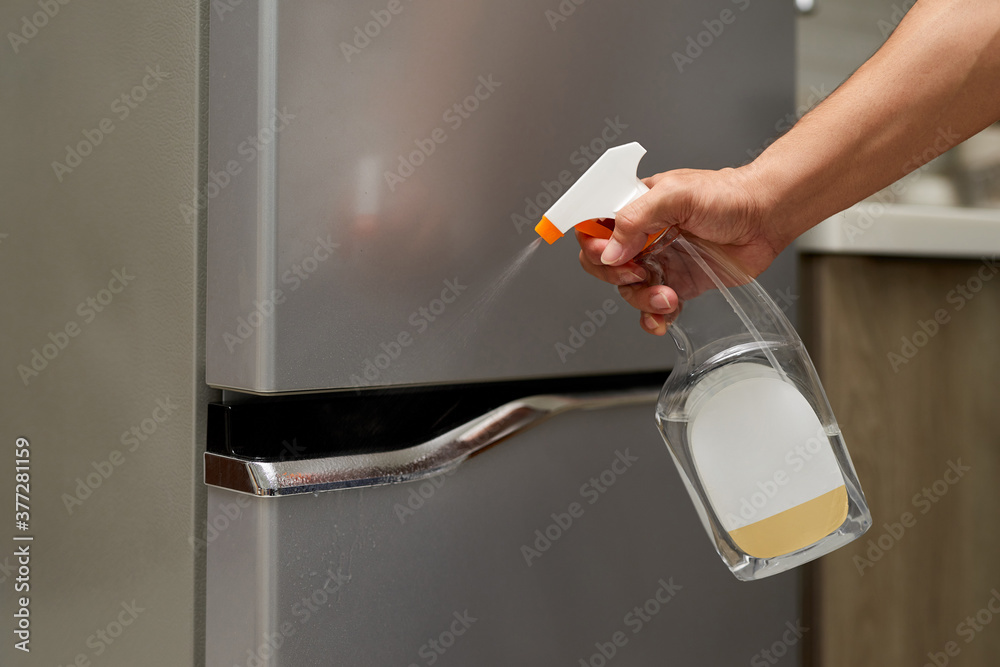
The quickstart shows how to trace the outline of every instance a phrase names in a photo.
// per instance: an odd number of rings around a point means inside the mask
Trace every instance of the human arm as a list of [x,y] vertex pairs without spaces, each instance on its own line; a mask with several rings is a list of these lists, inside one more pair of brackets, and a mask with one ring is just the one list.
[[[667,329],[663,316],[676,308],[677,296],[669,286],[628,286],[627,273],[645,277],[631,259],[641,250],[646,235],[673,225],[718,244],[753,275],[761,273],[800,233],[895,181],[1000,118],[1000,4],[994,0],[918,0],[883,47],[848,80],[747,166],[717,171],[679,170],[663,173],[645,181],[653,189],[618,214],[611,241],[581,237],[581,263],[588,272],[621,287],[623,298],[653,319],[643,318],[643,328],[660,335]],[[666,304],[655,301],[654,297],[666,298]]]

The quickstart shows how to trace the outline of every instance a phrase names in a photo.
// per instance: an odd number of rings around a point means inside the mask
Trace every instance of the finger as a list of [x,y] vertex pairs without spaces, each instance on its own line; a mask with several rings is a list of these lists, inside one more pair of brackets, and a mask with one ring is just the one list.
[[585,271],[606,282],[616,285],[621,285],[644,282],[649,278],[646,270],[633,262],[629,262],[617,267],[608,267],[600,262],[600,257],[608,241],[604,239],[593,237],[576,230],[576,237],[581,247],[580,262]]
[[631,262],[618,267],[611,267],[589,261],[585,255],[585,251],[581,250],[579,258],[581,266],[587,273],[605,282],[615,285],[621,286],[645,282],[648,276],[647,271]]
[[616,217],[613,233],[605,248],[601,258],[602,263],[610,265],[618,265],[635,257],[644,247],[650,234],[661,231],[668,226],[655,215],[661,207],[656,201],[660,196],[657,190],[653,189],[621,210]]
[[641,180],[648,188],[652,189],[668,172],[661,172],[663,173],[656,174],[652,176],[641,179]]
[[663,336],[666,332],[667,326],[664,315],[659,315],[647,313],[640,313],[640,326],[648,333],[658,336]]
[[575,234],[578,242],[587,260],[595,264],[601,264],[600,258],[609,240],[590,236],[575,229]]
[[692,172],[697,170],[687,169],[677,169],[660,173],[641,179],[642,181],[647,187],[652,188],[658,183],[666,178],[672,178]]
[[616,217],[614,230],[601,258],[602,263],[610,265],[619,265],[635,257],[644,247],[650,234],[657,233],[687,218],[691,195],[688,188],[683,185],[684,179],[675,177],[677,171],[651,177],[651,182],[655,179],[654,186],[651,190],[621,210]]
[[652,314],[671,314],[677,309],[678,297],[675,291],[671,287],[659,285],[655,286],[631,285],[619,286],[619,292],[626,302],[640,311]]

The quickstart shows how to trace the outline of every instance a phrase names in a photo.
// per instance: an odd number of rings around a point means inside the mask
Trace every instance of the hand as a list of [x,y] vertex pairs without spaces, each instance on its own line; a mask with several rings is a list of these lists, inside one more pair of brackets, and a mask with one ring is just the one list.
[[769,204],[756,194],[764,191],[745,168],[716,171],[683,169],[665,172],[644,180],[650,191],[618,213],[610,241],[576,233],[581,249],[580,260],[584,270],[602,280],[618,286],[622,297],[641,312],[640,324],[647,332],[663,336],[669,323],[678,313],[678,304],[686,291],[678,281],[685,282],[689,277],[666,275],[666,285],[648,285],[649,273],[632,260],[643,248],[649,235],[675,225],[686,233],[715,243],[752,276],[758,276],[792,240],[783,238],[767,224]]

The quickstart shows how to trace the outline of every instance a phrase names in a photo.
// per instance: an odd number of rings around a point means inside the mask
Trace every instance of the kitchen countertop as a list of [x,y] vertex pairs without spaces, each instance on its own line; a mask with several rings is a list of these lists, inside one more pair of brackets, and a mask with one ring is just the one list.
[[876,202],[863,202],[826,220],[804,234],[797,240],[797,248],[801,253],[982,258],[1000,255],[1000,209],[988,209],[881,204]]

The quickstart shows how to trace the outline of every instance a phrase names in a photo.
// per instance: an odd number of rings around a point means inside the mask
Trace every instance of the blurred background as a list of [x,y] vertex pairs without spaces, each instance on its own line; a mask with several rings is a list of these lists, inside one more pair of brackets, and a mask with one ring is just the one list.
[[[244,0],[79,3],[60,0],[9,0],[0,9],[5,44],[0,49],[0,312],[4,313],[0,366],[0,441],[8,450],[0,491],[9,500],[18,482],[14,452],[30,448],[30,522],[0,531],[0,662],[5,665],[552,665],[1000,665],[1000,583],[1000,411],[1000,280],[1000,127],[994,125],[903,181],[824,223],[783,255],[761,280],[803,334],[837,415],[875,519],[868,535],[815,563],[761,582],[738,583],[716,558],[653,423],[653,402],[674,353],[643,336],[618,296],[578,275],[573,243],[565,240],[514,280],[506,263],[524,250],[553,180],[587,162],[587,148],[639,140],[650,150],[639,174],[684,166],[714,168],[743,164],[830,93],[883,43],[911,4],[908,0],[636,1],[631,13],[607,2],[445,2],[418,15],[419,3],[285,3]],[[247,459],[301,460],[316,454],[307,426],[274,420],[292,403],[313,423],[371,436],[381,454],[471,415],[472,406],[524,396],[522,379],[559,396],[581,392],[591,410],[573,410],[471,458],[455,474],[415,483],[271,499],[253,496],[242,466],[206,473],[205,453],[234,433],[269,448],[242,452]],[[522,555],[596,476],[613,469],[625,449],[641,460],[535,563]],[[399,161],[452,104],[468,104],[420,170],[400,171]],[[671,57],[725,9],[745,13],[685,72]],[[307,402],[318,390],[337,390],[365,407],[338,422],[329,404]],[[404,175],[399,197],[372,194],[389,167]],[[30,653],[16,648],[19,611],[30,608]],[[265,27],[284,37],[271,72],[258,68],[273,47]],[[578,348],[571,335],[589,321],[596,333]],[[16,559],[31,535],[28,574]],[[385,77],[386,86],[361,88],[366,77]],[[481,304],[496,304],[505,317],[483,315]],[[512,293],[489,290],[512,279]]]
[[[832,2],[805,3],[813,5],[811,11],[799,17],[797,37],[797,103],[800,109],[809,108],[832,91],[880,47],[912,3],[901,0],[895,2],[875,1],[836,0]],[[923,176],[900,196],[896,203],[995,208],[1000,204],[1000,195],[997,191],[1000,165],[1000,126],[995,124],[979,134],[934,160]]]

